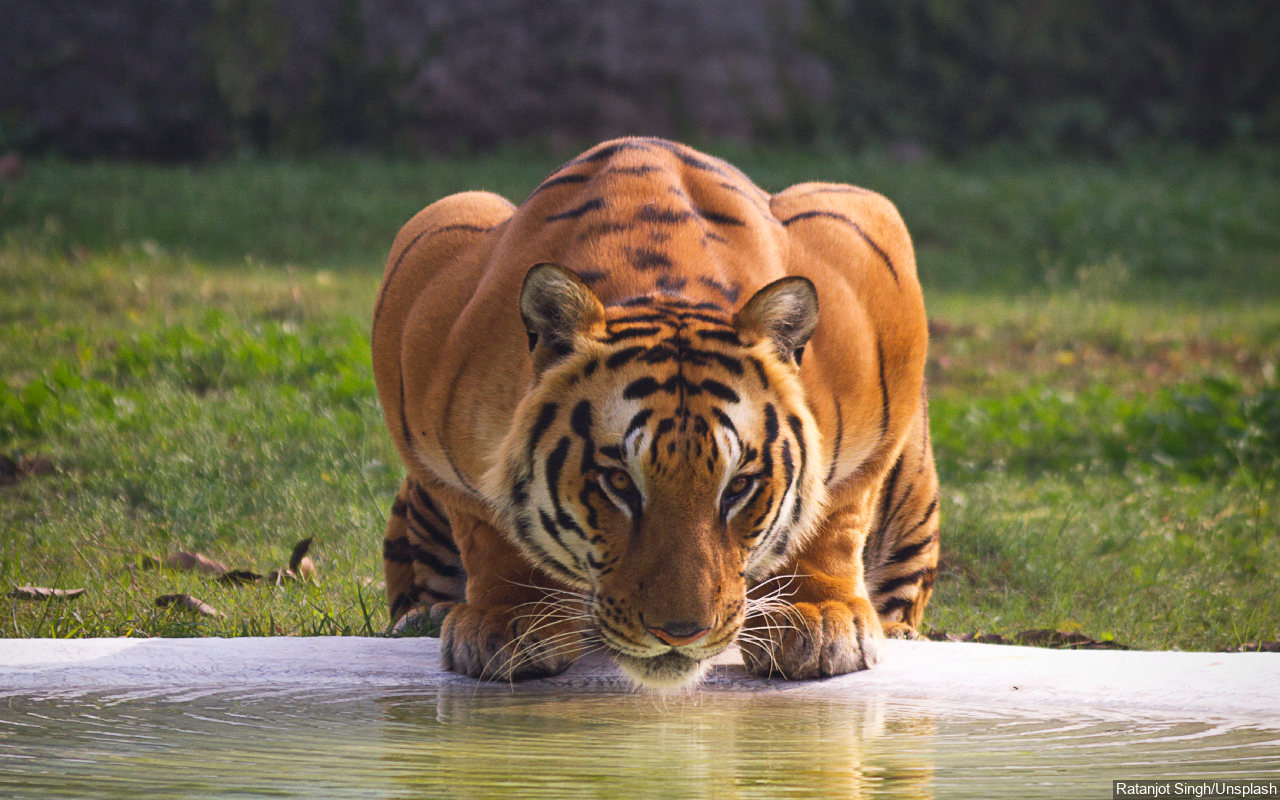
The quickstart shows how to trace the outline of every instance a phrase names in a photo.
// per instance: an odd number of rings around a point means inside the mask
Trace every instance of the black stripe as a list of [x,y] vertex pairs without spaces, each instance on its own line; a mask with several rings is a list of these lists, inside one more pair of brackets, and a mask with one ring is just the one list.
[[648,349],[644,346],[633,346],[618,351],[609,356],[605,362],[605,366],[610,369],[615,369],[624,365],[629,362]]
[[663,388],[653,377],[645,377],[634,381],[624,389],[623,395],[625,399],[641,399],[649,396],[657,392]]
[[876,607],[879,615],[885,616],[899,609],[904,609],[909,608],[914,605],[914,599],[910,599],[894,596],[886,599]]
[[717,407],[713,407],[712,411],[718,422],[722,427],[728,429],[740,442],[741,438],[732,420],[724,411]]
[[408,592],[401,592],[395,597],[390,606],[390,617],[394,620],[410,609],[414,601]]
[[876,590],[876,594],[890,594],[904,587],[915,584],[928,577],[929,573],[935,572],[934,567],[926,567],[911,573],[887,580],[879,584]]
[[527,458],[532,459],[535,450],[541,438],[554,420],[558,407],[556,403],[548,402],[541,407],[537,418],[531,429],[529,442],[527,450]]
[[660,328],[652,326],[627,328],[616,331],[605,337],[602,341],[607,344],[613,344],[627,339],[640,338],[656,335],[661,332]]
[[429,520],[415,507],[411,505],[408,508],[407,522],[411,524],[411,530],[420,534],[425,534],[434,544],[455,554],[459,553],[458,548],[451,535],[441,529]]
[[587,400],[581,400],[575,406],[571,415],[571,427],[575,434],[590,443],[592,439],[591,435],[592,415],[591,403]]
[[[447,563],[425,548],[415,544],[407,539],[398,540],[399,544],[395,546],[393,553],[397,558],[388,557],[388,545],[391,540],[384,540],[384,558],[401,563],[411,562],[415,564],[423,564],[438,575],[447,578],[456,578],[463,574],[460,566]],[[404,559],[405,554],[408,558]]]
[[838,399],[835,400],[836,416],[836,431],[834,442],[832,458],[830,467],[824,483],[829,484],[833,479],[836,473],[843,436],[843,430],[842,407]]
[[650,165],[638,165],[636,166],[612,166],[603,170],[601,174],[623,174],[631,176],[641,176],[657,172],[662,171],[661,167]]
[[687,360],[704,366],[713,361],[735,376],[743,375],[744,369],[740,360],[717,351],[705,350],[686,347],[683,351]]
[[881,424],[881,439],[887,436],[889,428],[890,414],[888,388],[885,373],[885,363],[882,343],[877,337],[877,351],[879,380],[881,392],[882,405]]
[[900,474],[903,462],[901,454],[889,474],[882,491],[881,507],[879,513],[878,530],[883,532],[887,524],[888,513]]
[[922,516],[919,522],[910,529],[907,533],[908,535],[924,526],[932,517],[937,510],[939,501],[939,497],[936,493],[931,502]]
[[423,506],[444,525],[448,527],[448,518],[441,511],[427,492],[419,483],[413,482],[413,493],[419,504]]
[[673,267],[673,263],[666,254],[649,248],[634,248],[628,253],[632,264],[637,270],[644,271],[658,269],[669,269]]
[[637,296],[621,301],[616,304],[620,307],[632,308],[633,307],[644,307],[653,306],[658,302],[655,298],[648,296]]
[[721,316],[713,316],[699,312],[689,311],[681,311],[676,314],[677,318],[682,321],[694,320],[724,328],[733,328],[733,323],[729,320]]
[[585,225],[577,234],[576,240],[580,242],[587,241],[614,234],[627,232],[633,229],[634,225],[613,221],[599,221]]
[[656,286],[661,292],[673,294],[677,294],[685,289],[687,285],[687,278],[674,278],[669,275],[660,275],[656,281]]
[[570,174],[551,178],[545,181],[533,190],[528,197],[526,201],[541,192],[554,187],[567,184],[578,184],[586,182],[591,179],[592,175],[574,174]]
[[894,281],[898,283],[898,276],[895,268],[889,256],[862,228],[859,224],[847,216],[834,212],[818,210],[805,211],[782,221],[784,226],[788,226],[795,222],[815,218],[833,219],[849,226],[859,235],[884,263],[889,270]]
[[778,436],[779,430],[779,423],[776,411],[774,407],[771,403],[767,403],[764,410],[765,414],[765,435],[764,448],[767,452]]
[[[663,418],[658,424],[650,444],[650,460],[655,463],[658,459],[658,449],[661,438],[675,428],[675,421],[671,418]],[[674,440],[669,445],[668,452],[673,454],[676,444]]]
[[401,427],[401,432],[406,449],[412,454],[414,451],[412,434],[407,420],[403,370],[403,362],[401,365],[399,385],[399,407]]
[[696,156],[687,151],[677,143],[661,139],[646,139],[645,141],[669,151],[675,155],[680,161],[686,165],[700,170],[712,172],[727,178],[734,178],[738,176],[712,162]]
[[762,363],[759,359],[754,356],[748,356],[747,360],[752,366],[755,371],[763,389],[767,390],[770,384]]
[[384,539],[383,546],[383,558],[387,561],[404,564],[412,563],[413,560],[409,541],[404,537],[400,537],[393,539]]
[[451,453],[444,444],[443,439],[437,439],[440,443],[447,462],[463,487],[473,494],[478,496],[479,492],[474,488],[463,474],[453,458]]
[[705,379],[700,384],[701,388],[710,394],[725,401],[735,403],[740,402],[740,397],[733,389],[726,385],[717,381],[710,379]]
[[645,203],[636,213],[634,217],[636,221],[649,224],[670,225],[687,221],[693,218],[693,212],[661,208],[653,203]]
[[908,560],[918,555],[926,548],[935,541],[937,535],[936,532],[921,540],[895,549],[890,556],[889,563],[900,563]]
[[703,219],[714,224],[733,226],[744,226],[745,222],[741,219],[737,217],[719,212],[705,210],[697,207],[696,213]]
[[[782,458],[784,470],[784,484],[787,488],[787,492],[791,491],[795,485],[797,474],[791,450],[790,442],[783,441]],[[792,512],[793,522],[798,518],[798,513],[796,510],[800,504],[800,500],[798,488],[795,493]],[[784,502],[786,498],[786,494],[784,493]]]
[[[803,433],[803,426],[799,418],[795,415],[788,415],[788,425],[796,441],[799,452],[799,466],[797,476],[797,482],[803,480],[807,467],[807,446]],[[798,522],[802,512],[802,500],[799,489],[797,488],[795,503],[793,507],[792,516],[793,524]]]
[[546,221],[549,222],[578,218],[590,212],[601,209],[605,206],[605,200],[602,198],[593,198],[571,209],[555,214],[546,217]]
[[567,168],[585,163],[589,163],[607,159],[622,151],[637,150],[648,152],[652,152],[652,148],[642,143],[630,141],[622,141],[600,146],[594,150],[590,151],[563,164],[556,172],[560,172]]
[[725,284],[706,276],[700,276],[699,281],[710,288],[715,290],[725,297],[728,302],[735,303],[740,296],[741,290],[736,284]]
[[735,330],[726,330],[714,329],[712,330],[695,330],[694,333],[701,338],[709,340],[719,341],[739,346],[743,346]]
[[[556,542],[558,546],[564,550],[578,563],[578,558],[565,544],[558,528],[552,518],[547,514],[545,510],[539,509],[539,516],[541,524],[545,532]],[[577,564],[581,568],[581,563]]]
[[[616,317],[606,323],[607,329],[612,330],[618,327],[635,324],[648,323],[662,323],[671,324],[673,313],[665,308],[653,310],[648,310],[644,313],[632,314]],[[645,296],[644,300],[652,300]]]
[[607,273],[597,270],[582,269],[577,271],[578,276],[585,284],[592,284],[601,282],[607,277]]
[[907,487],[905,492],[890,513],[888,518],[881,521],[880,526],[882,530],[887,530],[892,521],[897,518],[899,514],[913,495],[916,485],[913,483]]
[[391,510],[392,516],[398,517],[403,519],[406,515],[406,505],[404,501],[397,497],[393,503]]
[[635,414],[629,423],[623,437],[624,441],[629,438],[636,430],[644,426],[653,413],[653,409],[643,409]]
[[560,439],[552,453],[548,456],[546,464],[546,478],[548,491],[556,513],[555,520],[558,525],[548,526],[549,517],[543,509],[538,511],[544,527],[547,531],[565,551],[581,571],[586,571],[579,557],[565,546],[559,534],[559,527],[563,527],[575,532],[584,540],[588,537],[565,511],[561,502],[559,490],[559,481],[571,444],[569,437],[565,436]]

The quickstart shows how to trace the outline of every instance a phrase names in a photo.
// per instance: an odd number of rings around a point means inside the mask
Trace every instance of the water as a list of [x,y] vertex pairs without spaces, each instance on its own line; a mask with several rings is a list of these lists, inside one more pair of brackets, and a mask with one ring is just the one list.
[[1110,797],[1112,780],[1142,778],[1280,778],[1280,726],[1219,720],[1189,721],[1089,713],[1001,711],[882,697],[816,698],[788,692],[750,693],[714,691],[668,698],[622,693],[531,692],[500,687],[446,687],[425,694],[375,690],[323,694],[213,691],[62,698],[0,697],[0,797],[11,798],[436,798],[783,798]]

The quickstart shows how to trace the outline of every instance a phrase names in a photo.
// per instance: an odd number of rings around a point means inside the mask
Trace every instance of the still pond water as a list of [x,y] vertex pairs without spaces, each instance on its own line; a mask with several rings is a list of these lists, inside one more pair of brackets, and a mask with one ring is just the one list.
[[710,692],[667,698],[630,694],[524,692],[490,687],[441,689],[429,694],[370,690],[324,694],[209,692],[180,695],[55,698],[0,697],[0,797],[7,798],[592,798],[783,798],[1110,797],[1115,778],[1280,777],[1280,725],[1185,721],[1093,713],[996,711],[880,697],[822,699],[795,693]]

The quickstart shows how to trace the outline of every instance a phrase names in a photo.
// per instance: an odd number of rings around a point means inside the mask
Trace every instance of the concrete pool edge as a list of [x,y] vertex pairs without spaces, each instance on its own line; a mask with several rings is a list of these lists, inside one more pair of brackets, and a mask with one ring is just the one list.
[[[871,694],[908,699],[993,706],[1036,707],[1146,714],[1178,714],[1248,720],[1280,728],[1280,655],[1265,653],[1228,653],[1064,650],[966,643],[888,641],[880,664],[865,672],[818,681],[790,682],[747,677],[734,652],[724,654],[709,673],[702,691],[786,692],[808,697],[859,697]],[[71,696],[89,694],[179,695],[221,690],[302,691],[367,688],[428,691],[449,687],[478,687],[477,683],[439,668],[439,640],[339,637],[271,638],[0,640],[0,696]],[[630,685],[609,662],[591,659],[554,678],[513,685],[485,685],[504,691],[627,691]]]

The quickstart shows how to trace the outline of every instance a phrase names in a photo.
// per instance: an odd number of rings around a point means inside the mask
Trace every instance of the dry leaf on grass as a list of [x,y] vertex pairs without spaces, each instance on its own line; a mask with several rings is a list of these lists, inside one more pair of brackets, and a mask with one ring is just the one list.
[[295,545],[291,554],[288,570],[294,573],[298,578],[316,579],[317,571],[314,563],[307,554],[314,538],[308,537]]
[[31,586],[22,586],[14,588],[9,594],[10,598],[30,600],[71,599],[78,597],[86,592],[86,588],[68,589],[60,589]]
[[203,601],[188,594],[170,594],[155,598],[155,605],[162,608],[170,607],[175,605],[205,616],[222,617],[222,613]]
[[1127,646],[1113,641],[1096,639],[1075,631],[1061,631],[1050,629],[1030,629],[1008,637],[998,634],[977,634],[973,633],[953,634],[942,631],[934,631],[929,634],[931,639],[958,642],[968,642],[990,644],[1017,645],[1064,649],[1129,649]]
[[1228,648],[1227,652],[1257,652],[1280,653],[1280,641],[1273,641],[1269,642],[1249,642],[1232,648]]
[[168,554],[162,561],[150,556],[143,556],[138,562],[143,569],[157,569],[163,567],[180,570],[197,570],[205,574],[216,575],[221,575],[228,572],[228,568],[221,563],[201,553],[195,552],[179,551]]
[[231,585],[241,585],[251,583],[261,583],[265,576],[249,570],[229,570],[217,578],[219,583]]
[[219,575],[227,572],[228,568],[223,564],[200,553],[181,551],[169,554],[165,559],[165,565],[173,569],[196,570],[206,574]]

